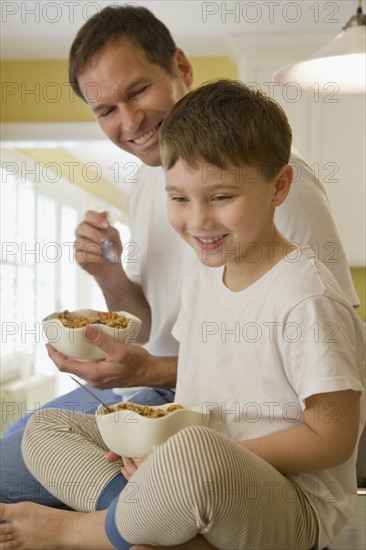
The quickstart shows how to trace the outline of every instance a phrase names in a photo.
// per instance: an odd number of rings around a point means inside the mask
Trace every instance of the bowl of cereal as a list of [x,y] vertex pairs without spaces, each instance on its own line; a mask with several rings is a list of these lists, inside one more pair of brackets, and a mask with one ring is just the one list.
[[92,325],[97,328],[96,341],[99,339],[101,332],[110,336],[117,342],[131,343],[135,342],[141,327],[141,320],[133,315],[124,311],[112,312],[102,312],[91,309],[80,309],[82,310],[57,312],[53,313],[42,320],[43,333],[46,340],[58,351],[66,356],[75,359],[87,361],[96,361],[104,359],[106,354],[92,342],[86,340],[83,332],[85,326]]
[[107,447],[118,455],[138,459],[142,458],[151,450],[153,446],[162,444],[170,437],[186,427],[208,425],[209,414],[202,411],[201,407],[173,403],[157,406],[145,406],[127,402],[110,405],[107,410],[103,405],[99,406],[95,414],[99,431]]

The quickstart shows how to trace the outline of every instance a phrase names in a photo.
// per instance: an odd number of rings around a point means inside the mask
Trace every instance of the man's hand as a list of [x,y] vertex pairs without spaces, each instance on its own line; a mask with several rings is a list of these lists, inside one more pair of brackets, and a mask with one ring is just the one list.
[[[75,256],[76,260],[79,265],[90,274],[98,279],[104,280],[110,278],[115,270],[120,273],[122,269],[121,262],[121,255],[123,248],[118,231],[113,227],[109,223],[106,212],[99,213],[92,211],[88,211],[85,215],[85,219],[76,227]],[[107,260],[103,255],[101,246],[103,242],[110,243],[109,251],[113,254],[113,262]]]
[[[121,257],[123,246],[118,231],[110,225],[106,212],[99,213],[92,211],[88,211],[83,222],[76,228],[75,257],[79,265],[86,271],[95,278],[103,293],[109,311],[128,311],[141,319],[142,325],[139,338],[142,343],[148,341],[151,325],[151,311],[141,286],[128,278],[121,263]],[[103,243],[106,244],[106,248],[113,261],[108,260],[103,254]]]
[[49,356],[61,372],[71,373],[83,379],[93,387],[101,389],[109,389],[117,387],[133,387],[137,386],[164,387],[174,387],[176,383],[177,357],[155,357],[140,346],[115,342],[113,338],[90,325],[82,329],[85,339],[96,345],[106,353],[106,359],[96,362],[84,362],[68,358],[54,349],[50,344],[46,345]]

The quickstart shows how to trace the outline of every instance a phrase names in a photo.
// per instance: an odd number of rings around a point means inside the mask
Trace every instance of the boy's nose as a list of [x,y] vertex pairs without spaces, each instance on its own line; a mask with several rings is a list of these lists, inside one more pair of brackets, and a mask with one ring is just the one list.
[[191,229],[197,230],[201,230],[203,229],[208,230],[214,227],[215,223],[208,207],[200,206],[196,206],[191,209],[190,224]]

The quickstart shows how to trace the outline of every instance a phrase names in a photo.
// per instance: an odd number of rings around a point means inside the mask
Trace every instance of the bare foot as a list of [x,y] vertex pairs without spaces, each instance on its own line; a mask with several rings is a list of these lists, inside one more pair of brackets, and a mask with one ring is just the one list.
[[15,504],[0,504],[0,520],[7,522],[0,524],[0,550],[114,550],[105,533],[104,524],[107,510],[89,513],[79,512],[73,512],[51,508],[28,502],[22,502]]

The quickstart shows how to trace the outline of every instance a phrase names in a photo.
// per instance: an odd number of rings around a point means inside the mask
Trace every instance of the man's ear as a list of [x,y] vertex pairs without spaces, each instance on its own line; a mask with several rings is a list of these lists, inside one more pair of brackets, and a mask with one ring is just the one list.
[[280,206],[286,198],[290,190],[293,178],[293,167],[287,164],[282,167],[280,171],[275,178],[274,185],[274,191],[272,203],[273,206],[276,207]]
[[177,48],[173,55],[173,65],[177,75],[181,77],[188,88],[191,89],[193,82],[193,70],[192,66],[182,50]]

